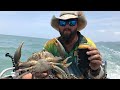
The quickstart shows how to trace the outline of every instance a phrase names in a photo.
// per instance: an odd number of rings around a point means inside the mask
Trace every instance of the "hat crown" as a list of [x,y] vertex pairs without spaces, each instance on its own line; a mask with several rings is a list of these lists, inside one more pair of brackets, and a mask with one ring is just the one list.
[[83,14],[83,12],[81,11],[61,11],[60,16],[60,17],[67,14],[78,16],[84,15]]

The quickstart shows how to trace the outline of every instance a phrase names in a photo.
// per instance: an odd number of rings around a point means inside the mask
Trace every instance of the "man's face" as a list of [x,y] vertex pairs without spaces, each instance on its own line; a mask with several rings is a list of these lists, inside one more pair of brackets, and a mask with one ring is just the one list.
[[77,19],[70,19],[66,20],[59,20],[59,31],[62,38],[67,41],[72,37],[75,35],[76,35],[77,31]]

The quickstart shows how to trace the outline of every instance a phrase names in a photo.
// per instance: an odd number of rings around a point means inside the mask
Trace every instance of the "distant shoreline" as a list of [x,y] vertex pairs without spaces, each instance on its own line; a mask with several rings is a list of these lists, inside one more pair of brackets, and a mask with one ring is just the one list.
[[43,39],[49,40],[49,38],[44,38],[36,37],[28,36],[24,36],[20,35],[22,36],[17,35],[13,35],[5,34],[0,34],[1,35],[7,36],[20,37],[32,38]]
[[[41,39],[50,40],[50,38],[46,38],[38,37],[26,36],[24,36],[20,35],[22,36],[18,35],[14,35],[4,34],[0,34],[1,35],[7,36],[20,37],[33,38]],[[119,43],[120,41],[95,41],[95,43]]]

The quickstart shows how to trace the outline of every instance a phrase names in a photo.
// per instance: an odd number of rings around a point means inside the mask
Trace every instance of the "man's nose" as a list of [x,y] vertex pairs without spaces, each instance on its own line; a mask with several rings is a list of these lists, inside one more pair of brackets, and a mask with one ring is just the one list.
[[66,28],[70,27],[69,23],[67,22],[65,26]]

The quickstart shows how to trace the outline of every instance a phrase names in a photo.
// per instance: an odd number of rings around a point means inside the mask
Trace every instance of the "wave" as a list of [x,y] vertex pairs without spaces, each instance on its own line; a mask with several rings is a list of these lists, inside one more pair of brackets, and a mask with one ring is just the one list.
[[113,62],[109,61],[108,62],[108,67],[107,65],[108,70],[107,68],[107,73],[108,75],[107,74],[108,78],[113,79],[120,79],[120,66]]
[[115,50],[114,48],[110,48],[106,46],[102,45],[101,45],[98,47],[100,51],[104,61],[105,60],[106,60],[108,64],[107,65],[108,78],[115,79],[120,79],[120,59],[119,61],[120,57],[120,51]]

